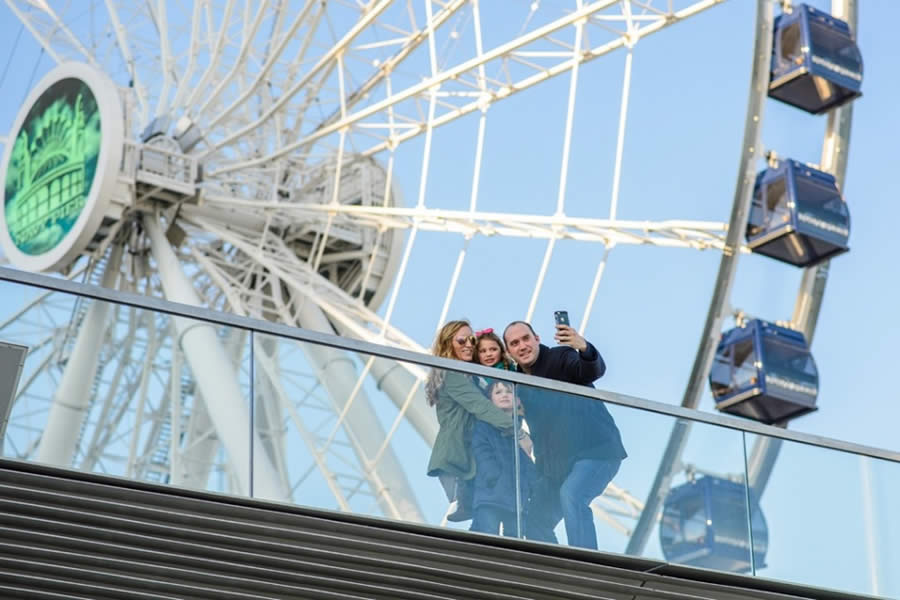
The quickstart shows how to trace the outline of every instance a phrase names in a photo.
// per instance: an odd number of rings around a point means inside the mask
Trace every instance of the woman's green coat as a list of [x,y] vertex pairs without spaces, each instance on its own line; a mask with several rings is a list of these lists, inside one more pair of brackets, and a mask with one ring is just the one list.
[[436,407],[438,423],[440,427],[436,437],[428,467],[428,475],[437,476],[443,473],[467,480],[473,478],[476,470],[475,459],[470,448],[471,434],[476,418],[507,432],[512,430],[512,417],[496,407],[478,388],[469,376],[462,373],[447,371],[442,385],[438,391]]

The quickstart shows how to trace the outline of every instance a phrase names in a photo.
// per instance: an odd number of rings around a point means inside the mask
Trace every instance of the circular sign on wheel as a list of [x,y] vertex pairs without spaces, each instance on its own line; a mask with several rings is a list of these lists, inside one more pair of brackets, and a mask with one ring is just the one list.
[[123,115],[117,88],[108,77],[88,65],[77,63],[63,63],[48,73],[32,91],[18,114],[9,136],[0,175],[3,184],[0,217],[0,246],[12,265],[31,271],[48,271],[62,269],[86,248],[100,227],[114,189],[121,158],[124,138]]

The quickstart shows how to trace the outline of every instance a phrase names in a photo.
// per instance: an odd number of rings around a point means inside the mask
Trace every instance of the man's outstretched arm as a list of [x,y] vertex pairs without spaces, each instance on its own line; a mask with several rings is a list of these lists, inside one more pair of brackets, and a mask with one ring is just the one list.
[[573,383],[590,384],[604,375],[606,368],[605,362],[597,349],[571,327],[564,325],[557,325],[556,341],[562,345],[569,346],[575,352],[564,352],[562,369],[566,376],[566,380]]

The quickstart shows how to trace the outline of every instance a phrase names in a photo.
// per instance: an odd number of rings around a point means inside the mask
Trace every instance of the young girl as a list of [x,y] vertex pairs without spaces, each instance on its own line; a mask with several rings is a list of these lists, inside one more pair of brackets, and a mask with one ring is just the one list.
[[[529,455],[522,447],[526,437],[523,432],[517,445],[508,431],[503,431],[484,421],[476,421],[472,434],[472,449],[477,467],[474,480],[472,531],[496,534],[500,532],[501,523],[503,536],[518,537],[516,489],[516,459],[513,448],[518,452],[520,501],[518,505],[524,512],[536,475],[535,467]],[[513,409],[519,404],[511,383],[494,380],[488,386],[488,394],[492,404],[508,415],[511,422]],[[522,513],[520,521],[524,522],[525,517]]]
[[506,370],[513,370],[513,364],[505,350],[503,343],[499,336],[490,328],[475,332],[476,341],[477,339],[474,359],[476,363],[486,366],[494,366]]

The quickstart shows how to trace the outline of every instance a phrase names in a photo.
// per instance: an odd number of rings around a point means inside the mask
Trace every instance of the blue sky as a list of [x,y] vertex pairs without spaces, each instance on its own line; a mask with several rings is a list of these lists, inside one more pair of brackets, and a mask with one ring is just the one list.
[[[860,8],[858,40],[865,64],[862,98],[855,102],[848,174],[843,192],[851,213],[851,251],[833,261],[813,350],[820,376],[819,411],[790,423],[792,429],[900,451],[896,430],[900,392],[893,386],[896,357],[892,341],[900,335],[896,311],[900,298],[894,240],[900,212],[895,190],[898,167],[894,142],[900,137],[897,25],[900,21],[900,3],[893,0],[867,0]],[[620,219],[690,219],[727,222],[733,198],[747,98],[754,6],[749,0],[734,0],[638,43],[636,48],[619,209]],[[612,253],[586,333],[605,356],[610,369],[598,387],[668,403],[679,404],[694,357],[719,262],[716,252],[619,245]],[[551,214],[555,210],[569,81],[564,75],[500,103],[489,111],[479,204],[483,210]],[[605,217],[609,209],[624,54],[620,51],[586,64],[580,73],[566,205],[569,215]],[[449,316],[470,318],[476,327],[500,327],[526,312],[546,244],[539,240],[473,239]],[[429,346],[462,238],[438,233],[419,233],[392,320],[424,345]],[[580,322],[602,246],[566,241],[558,244],[533,321],[539,334],[552,337],[552,311],[567,308],[574,323]],[[468,207],[478,117],[472,115],[435,132],[426,203],[428,207]],[[731,303],[749,314],[770,320],[790,320],[801,271],[753,254],[742,257]],[[0,96],[0,131],[7,133],[26,91],[51,65],[25,30],[14,49],[20,27],[5,4],[0,9],[0,68],[8,63]],[[819,162],[826,120],[769,100],[765,106],[763,146],[804,162]],[[397,182],[408,206],[416,202],[424,141],[419,137],[397,150]],[[840,458],[841,469],[825,478],[856,488],[857,473]],[[786,500],[800,492],[788,479],[772,480]],[[703,442],[696,440],[696,456],[716,452],[716,444]],[[659,426],[648,444],[663,445],[668,426]],[[858,496],[847,500],[848,514],[859,517]],[[887,482],[890,466],[876,468],[876,479]],[[706,396],[700,408],[713,411],[711,398]],[[625,446],[638,444],[637,427]],[[790,545],[781,547],[782,557],[789,556]]]

